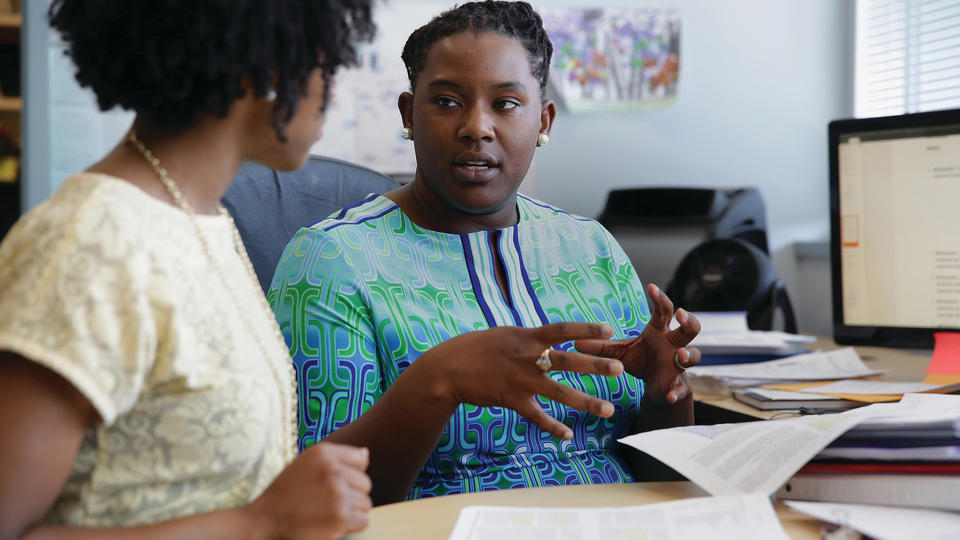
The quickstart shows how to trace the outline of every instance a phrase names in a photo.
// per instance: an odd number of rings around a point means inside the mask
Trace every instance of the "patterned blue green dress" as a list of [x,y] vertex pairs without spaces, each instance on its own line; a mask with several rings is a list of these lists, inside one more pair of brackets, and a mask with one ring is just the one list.
[[[363,414],[419,355],[443,341],[467,332],[505,325],[531,327],[562,321],[606,322],[615,329],[615,338],[638,336],[650,317],[640,282],[626,255],[608,232],[595,221],[575,216],[521,195],[517,199],[520,220],[514,227],[457,235],[425,230],[415,225],[392,200],[375,195],[311,227],[300,230],[286,247],[267,296],[291,350],[299,380],[300,447],[311,445]],[[617,412],[607,420],[552,401],[539,399],[547,413],[568,425],[575,435],[567,442],[546,433],[510,409],[462,404],[455,412],[409,494],[410,498],[519,487],[628,482],[633,480],[628,468],[613,452],[617,438],[628,434],[639,409],[644,384],[633,376],[605,377],[552,371],[551,378],[614,403]],[[495,275],[493,249],[497,250],[505,266],[510,302],[506,300]],[[571,350],[571,342],[555,348]]]

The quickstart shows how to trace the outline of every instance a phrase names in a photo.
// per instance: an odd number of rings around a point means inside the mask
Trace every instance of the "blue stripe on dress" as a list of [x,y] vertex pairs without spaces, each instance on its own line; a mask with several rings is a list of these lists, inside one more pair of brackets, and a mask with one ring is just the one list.
[[520,272],[526,292],[532,306],[537,314],[542,325],[549,324],[549,320],[546,315],[534,291],[531,283],[523,260],[523,256],[519,241],[520,232],[518,225],[516,233],[513,237],[513,241],[515,246]]
[[515,247],[516,227],[505,229],[498,243],[498,247],[503,261],[507,280],[512,299],[512,307],[518,319],[518,326],[534,328],[540,325],[536,314],[523,281],[522,270],[519,264],[519,253]]
[[498,326],[509,326],[515,324],[513,316],[506,304],[506,300],[497,280],[493,264],[494,256],[491,246],[489,230],[475,233],[474,239],[481,240],[472,243],[473,258],[475,265],[478,281],[488,306],[496,321]]
[[460,238],[463,245],[463,249],[465,261],[471,283],[478,303],[483,313],[489,327],[493,328],[498,326],[497,322],[494,317],[483,293],[476,270],[471,239],[468,234],[459,234]]

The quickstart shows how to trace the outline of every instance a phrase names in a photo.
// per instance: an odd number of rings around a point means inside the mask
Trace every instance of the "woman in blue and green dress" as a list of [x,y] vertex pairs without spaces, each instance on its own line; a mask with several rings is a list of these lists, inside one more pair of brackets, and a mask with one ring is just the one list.
[[410,35],[403,52],[412,88],[398,99],[406,137],[414,142],[418,166],[414,182],[381,196],[373,196],[299,232],[287,245],[267,294],[294,358],[300,388],[299,433],[302,448],[323,440],[369,447],[374,503],[474,491],[553,485],[629,482],[635,477],[615,451],[616,439],[641,430],[692,423],[692,396],[683,370],[699,362],[699,351],[686,346],[699,331],[699,322],[683,309],[676,312],[679,328],[668,330],[675,313],[669,299],[652,284],[645,293],[633,268],[615,239],[598,223],[517,193],[537,147],[547,143],[557,107],[544,96],[552,48],[538,15],[525,2],[475,2],[445,12]]

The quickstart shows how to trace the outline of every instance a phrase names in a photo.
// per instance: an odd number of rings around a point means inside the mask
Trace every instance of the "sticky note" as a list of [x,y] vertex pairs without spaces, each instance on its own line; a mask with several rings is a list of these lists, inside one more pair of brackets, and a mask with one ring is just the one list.
[[948,332],[938,332],[934,333],[935,343],[931,361],[925,373],[944,374],[960,374],[960,333]]

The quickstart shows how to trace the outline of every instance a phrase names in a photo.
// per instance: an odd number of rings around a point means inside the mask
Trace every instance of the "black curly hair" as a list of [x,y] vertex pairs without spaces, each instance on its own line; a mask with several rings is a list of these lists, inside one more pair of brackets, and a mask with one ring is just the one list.
[[311,71],[321,68],[328,93],[332,76],[338,67],[357,63],[356,42],[371,39],[375,30],[371,12],[373,0],[54,0],[49,9],[50,25],[59,31],[77,68],[76,78],[80,85],[92,88],[103,111],[118,106],[133,111],[154,129],[174,134],[192,125],[204,113],[224,118],[232,102],[245,94],[247,81],[256,97],[264,97],[272,87],[277,93],[272,122],[281,140],[285,140],[284,129],[296,111],[298,100],[305,92]]
[[412,33],[405,44],[402,55],[409,79],[411,91],[415,90],[415,80],[425,65],[429,48],[436,42],[447,37],[466,31],[477,33],[493,32],[519,40],[526,50],[532,73],[539,82],[541,96],[545,95],[553,47],[542,24],[542,19],[527,2],[486,0],[481,2],[469,2],[446,11]]

